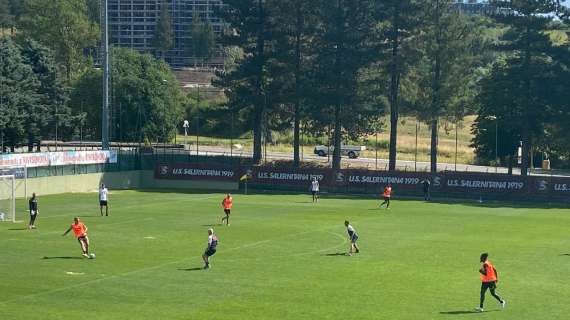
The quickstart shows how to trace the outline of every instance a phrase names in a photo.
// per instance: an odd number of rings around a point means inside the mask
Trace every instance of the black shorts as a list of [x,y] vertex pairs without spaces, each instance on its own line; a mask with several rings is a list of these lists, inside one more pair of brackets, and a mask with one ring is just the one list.
[[100,206],[107,206],[107,200],[100,200]]
[[318,191],[311,191],[311,192],[313,196],[318,194],[320,192]]
[[225,214],[228,215],[231,213],[231,209],[224,209]]
[[351,243],[354,243],[352,244],[356,243],[357,239],[358,241],[358,236],[356,233],[352,235],[351,238]]
[[30,216],[36,216],[37,215],[37,211],[35,210],[30,210]]
[[481,286],[481,290],[485,290],[489,289],[494,290],[496,289],[496,282],[494,281],[490,282],[482,282]]
[[209,248],[204,252],[204,256],[205,255],[209,257],[215,254],[216,253],[216,249],[213,249]]
[[392,197],[387,197],[385,196],[383,197],[384,201],[390,201],[390,198]]

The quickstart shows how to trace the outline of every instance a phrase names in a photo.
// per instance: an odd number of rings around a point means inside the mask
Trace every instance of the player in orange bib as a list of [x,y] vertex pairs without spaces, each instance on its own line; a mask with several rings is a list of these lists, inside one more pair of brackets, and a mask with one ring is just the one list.
[[384,202],[383,201],[380,205],[381,208],[384,205],[386,205],[386,209],[389,209],[391,196],[392,191],[392,187],[391,184],[386,185],[383,192],[383,196]]
[[81,246],[82,250],[82,255],[87,258],[90,258],[89,251],[89,240],[87,234],[88,228],[80,221],[78,217],[74,217],[74,222],[65,232],[62,236],[65,236],[72,230],[77,239]]
[[222,218],[222,225],[226,220],[226,225],[229,226],[229,219],[233,205],[233,199],[231,195],[232,194],[227,194],[225,198],[223,199],[221,205],[222,203],[223,210],[224,208],[225,217]]
[[483,265],[479,271],[481,280],[482,282],[480,294],[480,306],[475,310],[479,312],[484,312],[483,304],[484,306],[485,295],[488,288],[491,294],[494,298],[498,300],[502,308],[504,308],[506,304],[506,301],[496,294],[496,284],[498,281],[498,275],[497,271],[493,265],[488,259],[488,253],[483,253],[480,257],[480,261]]

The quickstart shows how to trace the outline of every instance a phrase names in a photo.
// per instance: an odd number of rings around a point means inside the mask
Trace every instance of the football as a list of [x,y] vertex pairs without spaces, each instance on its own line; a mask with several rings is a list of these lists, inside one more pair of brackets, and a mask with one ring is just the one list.
[[93,253],[91,253],[90,256],[91,259],[95,259],[96,257],[97,256]]

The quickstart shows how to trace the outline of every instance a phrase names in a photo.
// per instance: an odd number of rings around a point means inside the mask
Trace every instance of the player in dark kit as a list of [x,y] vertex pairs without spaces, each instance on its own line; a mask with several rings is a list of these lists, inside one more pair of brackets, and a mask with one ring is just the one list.
[[204,261],[205,264],[204,269],[208,269],[210,268],[210,264],[209,257],[213,256],[216,252],[217,251],[218,239],[214,232],[212,228],[211,228],[209,229],[208,230],[208,245],[202,257]]
[[483,307],[485,298],[486,291],[489,290],[494,298],[498,300],[502,308],[504,308],[506,304],[506,301],[496,294],[496,284],[498,281],[498,275],[497,271],[490,261],[487,260],[488,256],[488,253],[483,253],[480,257],[480,261],[483,265],[479,271],[482,283],[481,287],[480,296],[480,304],[476,311],[481,312],[485,311]]
[[28,228],[30,229],[34,229],[36,228],[35,223],[35,221],[39,212],[38,209],[38,201],[34,192],[29,200],[29,207],[30,219]]
[[357,244],[356,243],[358,239],[358,235],[355,229],[350,224],[347,220],[344,222],[346,229],[347,227],[347,231],[351,244],[348,254],[348,255],[352,255],[353,252],[358,253],[359,253],[359,249]]
[[426,201],[430,201],[431,199],[430,189],[431,183],[429,179],[427,178],[421,182],[423,187],[424,199]]

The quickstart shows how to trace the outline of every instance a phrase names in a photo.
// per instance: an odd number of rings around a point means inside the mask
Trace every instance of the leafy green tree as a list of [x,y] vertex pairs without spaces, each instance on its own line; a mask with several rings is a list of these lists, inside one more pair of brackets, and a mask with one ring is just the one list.
[[192,18],[192,23],[190,31],[191,38],[190,44],[192,56],[194,57],[194,64],[196,64],[196,60],[199,59],[203,65],[203,63],[211,58],[214,52],[216,43],[215,42],[215,36],[212,25],[209,21],[205,21],[205,22],[201,19],[199,14],[195,12]]
[[30,120],[27,110],[32,110],[39,102],[41,98],[38,92],[39,84],[30,65],[26,64],[16,43],[10,37],[0,37],[0,129],[4,147],[9,147],[13,153],[15,147],[21,144],[26,138],[26,122]]
[[159,57],[163,59],[168,51],[173,48],[174,44],[174,35],[172,25],[172,19],[166,3],[162,3],[160,7],[160,13],[158,17],[157,16],[155,31],[151,42],[156,51],[159,52]]
[[[112,107],[116,118],[112,133],[115,138],[122,141],[139,141],[168,142],[173,139],[176,131],[176,126],[181,123],[185,98],[175,77],[168,65],[163,61],[146,54],[142,54],[126,48],[115,48],[112,53],[114,62],[111,69],[112,85]],[[74,88],[71,94],[71,104],[76,113],[86,113],[85,130],[85,135],[95,139],[100,139],[100,103],[102,99],[100,89],[93,90],[93,87],[100,88],[102,74],[98,69],[86,73],[74,83]]]
[[68,82],[73,78],[71,77],[89,64],[83,53],[85,49],[95,47],[99,38],[99,28],[88,16],[86,0],[54,0],[50,1],[38,0],[24,0],[24,12],[18,24],[22,32],[20,38],[25,39],[31,38],[52,49],[56,57],[56,61],[64,67],[66,78]]
[[33,40],[29,39],[23,43],[21,51],[24,63],[30,66],[39,84],[37,91],[39,95],[39,99],[38,103],[30,106],[26,111],[26,118],[25,123],[27,138],[28,150],[32,152],[34,143],[37,143],[38,151],[40,147],[40,140],[50,137],[58,138],[70,138],[76,123],[76,119],[71,115],[71,111],[67,104],[67,96],[65,90],[64,79],[62,79],[58,71],[57,65],[50,49]]

